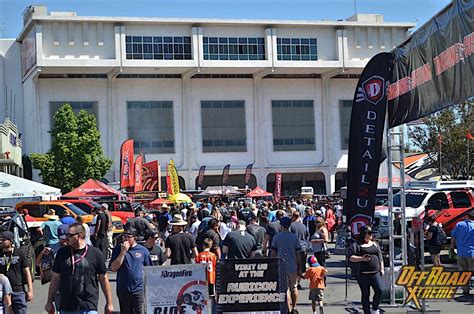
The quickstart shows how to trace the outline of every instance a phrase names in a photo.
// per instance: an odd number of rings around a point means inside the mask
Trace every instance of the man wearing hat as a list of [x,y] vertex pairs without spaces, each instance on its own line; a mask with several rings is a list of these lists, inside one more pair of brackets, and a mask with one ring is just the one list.
[[58,235],[58,227],[63,224],[59,221],[59,217],[56,215],[54,210],[49,209],[47,214],[43,215],[43,217],[48,219],[48,221],[44,222],[39,229],[40,234],[44,237],[45,241],[45,246],[51,248],[56,254],[60,247]]
[[150,254],[151,260],[154,266],[158,266],[163,264],[166,260],[166,258],[160,246],[156,244],[159,237],[158,232],[154,230],[149,229],[145,231],[144,238],[145,241],[143,245],[146,249],[147,248]]
[[296,307],[298,295],[297,282],[298,274],[300,274],[302,268],[300,264],[300,260],[299,255],[302,251],[300,242],[296,235],[289,231],[292,221],[289,217],[283,217],[280,221],[282,231],[274,236],[271,247],[272,252],[270,256],[284,258],[288,279],[288,283],[289,293],[287,293],[288,307],[290,313],[296,313]]
[[319,308],[319,314],[324,314],[323,299],[323,292],[325,288],[325,280],[324,278],[327,273],[327,269],[321,266],[315,256],[309,256],[308,261],[309,268],[306,272],[303,278],[311,280],[309,285],[310,291],[309,298],[312,302],[312,309],[314,314],[316,314],[317,305]]
[[153,266],[148,249],[137,243],[137,230],[133,228],[127,228],[122,235],[123,243],[115,247],[112,254],[111,263],[111,270],[117,272],[117,294],[120,305],[120,313],[125,314],[144,314],[144,281],[143,266]]
[[[474,208],[471,208],[463,222],[458,222],[455,227],[451,234],[451,250],[453,251],[456,245],[457,251],[457,256],[458,270],[463,271],[469,271],[474,273]],[[463,287],[463,295],[468,296],[470,293],[469,283]]]
[[140,208],[136,211],[135,217],[126,222],[125,228],[132,228],[136,229],[137,233],[137,240],[139,241],[143,241],[144,239],[144,235],[146,230],[152,229],[152,227],[149,221],[145,218],[144,219],[145,214],[144,209]]
[[182,264],[192,264],[192,257],[198,255],[198,252],[195,243],[190,234],[184,233],[184,228],[187,224],[187,222],[183,220],[181,214],[175,214],[169,224],[172,226],[172,234],[166,239],[165,246],[166,249],[165,254],[167,258],[171,258],[171,265]]
[[[0,242],[2,247],[2,251],[0,257],[0,273],[6,276],[10,282],[12,290],[12,304],[14,313],[27,313],[27,301],[31,301],[33,298],[33,287],[30,269],[30,264],[24,252],[17,248],[13,248],[14,234],[10,231],[4,231],[0,237]],[[28,287],[27,292],[24,286],[26,282]]]

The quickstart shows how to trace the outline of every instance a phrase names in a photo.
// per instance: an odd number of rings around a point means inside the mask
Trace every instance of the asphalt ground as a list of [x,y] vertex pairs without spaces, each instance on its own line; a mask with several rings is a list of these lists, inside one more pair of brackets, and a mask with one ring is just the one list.
[[[345,256],[333,255],[327,261],[328,274],[327,283],[327,289],[324,291],[325,313],[362,313],[360,303],[360,292],[357,284],[355,280],[349,279],[346,293]],[[458,288],[458,296],[453,299],[445,300],[427,300],[427,310],[430,312],[445,313],[468,314],[474,314],[474,289],[471,288],[471,295],[468,297],[460,297],[461,290]],[[39,278],[36,278],[34,285],[34,300],[28,304],[28,313],[45,313],[44,307],[47,297],[49,284],[41,285]],[[308,298],[309,294],[309,283],[306,279],[301,281],[302,288],[299,293],[297,310],[301,313],[312,313],[311,306],[311,302]],[[403,307],[399,305],[392,306],[387,304],[381,304],[381,313],[420,313],[409,306]],[[115,310],[119,314],[119,304],[115,292],[116,282],[114,273],[110,273],[110,278],[113,294],[113,299]],[[101,291],[99,299],[99,312],[102,313],[104,306],[104,298]],[[451,268],[455,270],[455,265],[444,265]],[[429,264],[431,259],[427,256],[426,260]],[[334,244],[328,246],[333,249]],[[443,252],[447,257],[447,252]]]

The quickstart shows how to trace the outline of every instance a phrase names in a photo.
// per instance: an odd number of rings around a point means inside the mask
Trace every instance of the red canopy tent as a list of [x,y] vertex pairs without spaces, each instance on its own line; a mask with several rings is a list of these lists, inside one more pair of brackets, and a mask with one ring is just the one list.
[[94,199],[101,198],[108,198],[120,200],[122,199],[122,194],[118,191],[107,185],[97,180],[89,179],[83,184],[67,194],[63,195],[63,197],[70,198],[81,198],[79,199],[90,198]]
[[264,190],[258,186],[256,188],[249,192],[246,196],[249,197],[267,197],[272,196],[272,193],[270,193]]
[[173,203],[172,202],[166,199],[161,198],[157,198],[159,199],[156,199],[149,203],[151,205],[162,205],[166,203],[167,204]]

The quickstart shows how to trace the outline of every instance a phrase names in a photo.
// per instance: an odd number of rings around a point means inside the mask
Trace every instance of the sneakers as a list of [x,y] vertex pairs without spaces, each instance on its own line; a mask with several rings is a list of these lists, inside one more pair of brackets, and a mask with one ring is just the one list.
[[319,310],[319,314],[324,314],[325,313],[324,308],[325,307],[320,307]]
[[373,314],[380,314],[380,311],[378,310],[371,310],[370,313]]

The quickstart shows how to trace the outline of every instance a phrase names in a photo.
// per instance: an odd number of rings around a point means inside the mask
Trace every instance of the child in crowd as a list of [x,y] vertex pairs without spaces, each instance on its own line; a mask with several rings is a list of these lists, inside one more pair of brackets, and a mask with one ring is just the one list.
[[316,256],[310,256],[307,261],[310,267],[306,271],[305,275],[301,278],[310,280],[310,291],[309,298],[312,302],[312,309],[314,314],[316,314],[317,305],[319,307],[319,314],[324,314],[323,299],[323,290],[325,289],[324,278],[327,273],[327,269],[321,266],[318,262]]
[[207,276],[208,278],[209,296],[212,300],[215,295],[215,290],[216,268],[217,258],[215,254],[209,251],[212,247],[213,243],[212,239],[207,238],[203,240],[203,251],[198,254],[195,259],[195,262],[205,264],[207,267]]

